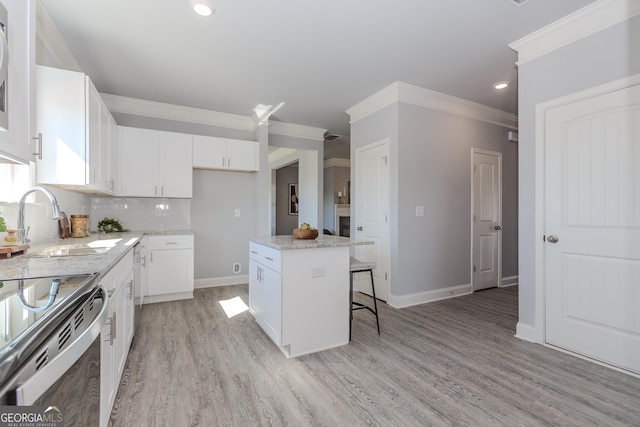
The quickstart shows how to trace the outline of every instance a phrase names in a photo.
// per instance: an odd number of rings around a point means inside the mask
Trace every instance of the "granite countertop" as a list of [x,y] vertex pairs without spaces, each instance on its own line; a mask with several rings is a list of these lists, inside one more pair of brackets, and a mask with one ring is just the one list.
[[315,239],[296,239],[291,235],[277,235],[275,236],[264,236],[252,238],[251,242],[280,250],[305,249],[339,247],[374,244],[374,241],[367,241],[353,240],[347,237],[327,235],[320,235]]
[[[20,279],[84,274],[107,273],[143,236],[143,232],[124,232],[122,233],[92,233],[89,237],[81,238],[57,239],[34,243],[30,243],[30,247],[25,254],[12,256],[8,259],[0,259],[0,280]],[[83,245],[98,240],[105,240],[104,245],[115,245],[105,253],[97,254],[54,257],[42,257],[36,256],[42,251],[50,247],[72,245]]]

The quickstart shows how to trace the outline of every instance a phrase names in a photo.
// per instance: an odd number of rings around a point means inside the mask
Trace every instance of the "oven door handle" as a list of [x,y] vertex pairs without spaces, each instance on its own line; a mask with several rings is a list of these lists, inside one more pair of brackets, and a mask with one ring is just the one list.
[[103,287],[99,287],[98,292],[101,292],[102,305],[99,313],[90,325],[65,349],[46,365],[35,373],[26,381],[15,389],[17,405],[31,405],[61,377],[65,374],[68,369],[87,351],[94,341],[100,334],[107,317],[108,299],[108,294]]

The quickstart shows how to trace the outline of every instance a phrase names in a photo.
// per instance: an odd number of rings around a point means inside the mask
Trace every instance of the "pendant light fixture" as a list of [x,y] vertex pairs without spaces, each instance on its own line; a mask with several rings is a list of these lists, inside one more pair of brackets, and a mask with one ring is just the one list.
[[215,11],[210,0],[190,0],[191,6],[196,13],[202,16],[209,16],[216,12]]

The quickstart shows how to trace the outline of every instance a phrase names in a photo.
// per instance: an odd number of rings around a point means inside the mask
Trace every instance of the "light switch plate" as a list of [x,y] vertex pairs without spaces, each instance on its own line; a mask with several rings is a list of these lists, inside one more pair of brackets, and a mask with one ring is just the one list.
[[424,206],[416,206],[416,216],[419,217],[423,217],[424,215]]
[[238,209],[236,208],[234,213],[235,217],[240,217],[241,215],[241,213],[240,209]]

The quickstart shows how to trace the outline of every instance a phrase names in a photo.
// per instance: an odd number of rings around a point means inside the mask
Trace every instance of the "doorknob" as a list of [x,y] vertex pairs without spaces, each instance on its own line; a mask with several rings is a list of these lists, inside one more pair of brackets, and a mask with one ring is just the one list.
[[494,227],[494,230],[498,231],[496,230],[501,230],[501,226],[497,225]]
[[555,235],[551,235],[547,237],[547,241],[551,243],[557,243],[559,240],[557,236]]
[[358,228],[357,226],[357,231],[362,231],[363,229],[362,225],[361,227],[360,225]]

